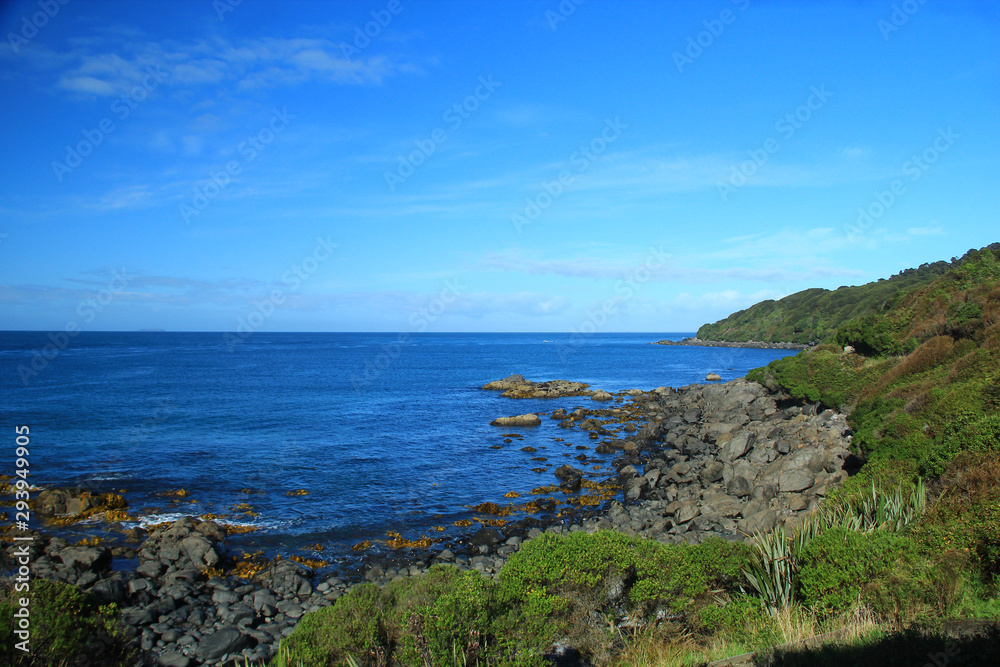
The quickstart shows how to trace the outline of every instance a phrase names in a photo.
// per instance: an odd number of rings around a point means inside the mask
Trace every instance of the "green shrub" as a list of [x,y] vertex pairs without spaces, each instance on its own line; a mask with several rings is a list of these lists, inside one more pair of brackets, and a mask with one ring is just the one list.
[[794,398],[805,401],[814,402],[818,401],[829,407],[838,408],[843,406],[866,385],[872,382],[877,373],[875,367],[865,366],[862,359],[853,355],[845,355],[831,351],[807,351],[771,362],[765,369],[754,369],[747,377],[771,388],[782,388]]
[[838,345],[854,347],[859,354],[877,357],[904,354],[912,350],[906,350],[907,345],[901,345],[893,339],[893,333],[886,318],[880,314],[872,313],[844,324],[836,333],[835,340]]
[[710,583],[713,588],[722,588],[732,590],[740,587],[745,583],[744,572],[752,557],[753,550],[751,546],[745,542],[724,540],[716,537],[712,537],[687,550],[693,562],[699,565],[710,579]]
[[399,665],[456,667],[460,665],[541,665],[543,652],[555,636],[551,619],[559,611],[532,594],[521,600],[500,596],[495,582],[474,571],[460,571],[452,565],[434,565],[427,574],[394,581],[383,590],[371,583],[354,587],[331,606],[305,615],[290,636],[281,641],[279,657],[273,667],[305,667],[339,665]]
[[725,603],[710,604],[699,609],[695,616],[695,627],[704,634],[723,634],[730,637],[742,635],[746,627],[755,619],[763,623],[767,615],[764,603],[761,599],[751,596],[740,596]]
[[[801,595],[806,605],[828,613],[847,611],[861,599],[865,588],[886,579],[887,574],[909,573],[920,559],[919,547],[911,538],[898,533],[879,531],[867,533],[856,532],[843,527],[835,527],[826,530],[807,544],[801,553],[799,580]],[[889,586],[880,598],[883,604],[893,595],[892,591],[900,589],[903,585],[899,582],[894,586]],[[899,581],[910,581],[911,577],[902,577]]]
[[[659,605],[681,611],[694,597],[707,593],[714,578],[736,574],[739,566],[729,561],[733,554],[742,553],[740,547],[724,547],[715,542],[707,546],[667,545],[610,531],[599,531],[593,534],[579,532],[566,535],[545,534],[528,542],[512,557],[501,571],[499,580],[506,589],[518,595],[533,589],[544,589],[554,595],[606,590],[611,601],[627,603],[631,608],[647,613]],[[710,570],[709,566],[720,568],[717,572]]]
[[352,588],[332,606],[304,615],[289,636],[281,641],[280,648],[288,653],[287,664],[305,667],[325,667],[329,665],[346,665],[349,654],[363,665],[378,664],[391,650],[385,619],[386,612],[392,602],[379,587],[373,584],[362,584]]
[[914,535],[931,553],[942,553],[952,550],[969,555],[977,569],[987,577],[1000,575],[1000,462],[993,451],[975,454],[964,453],[950,463],[940,482],[939,500],[933,504],[914,530]]
[[979,454],[995,454],[1000,451],[1000,415],[992,414],[978,417],[967,414],[957,418],[947,427],[941,442],[927,449],[921,458],[921,465],[926,474],[936,476],[942,474],[949,463],[964,453]]
[[418,664],[450,665],[455,661],[475,664],[476,659],[486,654],[490,647],[483,645],[490,641],[492,619],[496,614],[493,583],[475,571],[462,572],[451,566],[437,565],[426,576],[409,578],[391,583],[387,591],[394,599],[395,607],[391,615],[393,620],[391,631],[397,643],[396,659],[405,664]]
[[[54,665],[75,664],[82,658],[91,663],[110,666],[130,665],[137,659],[137,654],[121,623],[116,605],[102,605],[96,597],[68,584],[42,579],[35,579],[30,582],[30,590],[26,592],[16,591],[10,581],[0,583],[0,661],[4,665],[49,667]],[[30,641],[28,654],[14,647],[22,639],[14,634],[15,612],[20,609],[19,598],[29,598]]]

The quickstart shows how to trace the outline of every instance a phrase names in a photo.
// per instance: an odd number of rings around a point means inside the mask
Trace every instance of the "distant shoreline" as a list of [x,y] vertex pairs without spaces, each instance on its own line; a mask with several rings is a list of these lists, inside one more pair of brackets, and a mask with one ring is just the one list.
[[654,344],[663,345],[696,346],[771,349],[804,350],[813,347],[812,345],[786,342],[777,342],[751,341],[742,342],[724,341],[705,340],[694,337],[693,338],[688,337],[678,341],[664,340],[658,341]]

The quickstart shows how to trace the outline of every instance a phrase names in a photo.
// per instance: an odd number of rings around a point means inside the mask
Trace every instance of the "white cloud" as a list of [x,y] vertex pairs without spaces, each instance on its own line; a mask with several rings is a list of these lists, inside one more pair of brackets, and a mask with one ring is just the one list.
[[158,67],[169,74],[164,84],[172,86],[194,87],[229,83],[239,89],[300,85],[310,81],[354,85],[379,85],[389,76],[424,74],[423,70],[418,64],[380,54],[352,60],[343,56],[338,44],[326,39],[291,39],[265,38],[233,42],[220,38],[182,43],[144,40],[135,35],[117,35],[110,37],[97,37],[75,42],[73,50],[58,52],[39,45],[29,62],[41,70],[58,70],[57,87],[74,93],[106,97],[118,95],[143,81],[150,67]]

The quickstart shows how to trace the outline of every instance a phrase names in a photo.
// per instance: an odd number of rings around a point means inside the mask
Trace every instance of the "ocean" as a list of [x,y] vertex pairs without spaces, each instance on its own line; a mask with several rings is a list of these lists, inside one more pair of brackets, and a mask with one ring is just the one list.
[[[257,530],[230,539],[230,546],[274,553],[313,553],[329,560],[349,556],[354,543],[382,538],[391,530],[412,538],[425,534],[442,540],[455,533],[454,522],[472,517],[469,506],[485,502],[510,503],[504,496],[555,482],[551,471],[596,444],[577,429],[566,431],[547,418],[540,427],[499,429],[488,424],[495,417],[581,406],[598,407],[587,397],[541,400],[511,400],[480,386],[517,372],[534,381],[569,379],[609,391],[702,383],[707,372],[717,372],[727,381],[792,352],[779,350],[661,346],[649,343],[693,335],[683,332],[640,334],[497,334],[255,333],[239,341],[220,333],[82,332],[67,341],[43,332],[0,332],[1,415],[8,435],[3,473],[15,471],[15,425],[31,427],[30,480],[37,485],[84,485],[100,491],[123,491],[137,522],[147,524],[184,515],[217,514]],[[610,458],[589,453],[588,469],[596,478],[610,474]],[[87,523],[67,530],[99,535],[106,527]],[[524,439],[505,442],[504,432],[520,432]]]

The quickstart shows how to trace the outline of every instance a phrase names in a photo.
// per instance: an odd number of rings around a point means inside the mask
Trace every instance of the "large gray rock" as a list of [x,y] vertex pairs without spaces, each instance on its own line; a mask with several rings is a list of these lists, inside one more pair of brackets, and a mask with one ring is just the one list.
[[554,475],[558,478],[563,480],[567,480],[584,476],[582,471],[567,464],[565,464],[554,471]]
[[738,498],[723,494],[714,494],[705,497],[703,500],[701,514],[704,515],[712,513],[722,516],[729,517],[734,517],[740,515],[741,503]]
[[736,497],[744,497],[751,494],[757,474],[757,469],[752,466],[748,461],[741,459],[732,464],[729,464],[724,467],[723,476],[727,494]]
[[157,663],[158,667],[188,667],[192,664],[190,658],[181,653],[173,652],[168,653],[164,653],[159,656]]
[[777,516],[773,510],[763,510],[741,520],[738,525],[739,530],[748,535],[752,535],[756,533],[765,533],[773,529],[777,522]]
[[642,477],[637,477],[631,479],[626,483],[624,493],[626,499],[630,501],[638,500],[644,493],[648,487],[646,480]]
[[136,608],[126,608],[121,613],[121,619],[123,623],[128,626],[136,626],[147,625],[153,622],[152,612],[146,609]]
[[206,636],[198,643],[198,656],[204,660],[217,660],[227,654],[237,653],[251,644],[251,639],[232,627],[224,627]]
[[700,509],[698,503],[692,500],[687,500],[685,501],[680,501],[679,506],[675,514],[675,519],[676,523],[681,524],[687,523],[696,517],[699,513]]
[[284,560],[279,560],[254,577],[254,581],[282,596],[286,597],[311,595],[312,590],[311,578],[315,575],[312,570],[292,561]]
[[804,470],[794,470],[781,473],[779,477],[779,492],[800,492],[810,488],[815,482],[815,478],[813,474]]
[[708,484],[716,482],[723,478],[724,465],[721,462],[713,460],[706,464],[700,474],[703,483]]
[[720,459],[726,463],[735,461],[746,454],[752,447],[756,439],[756,435],[747,431],[741,431],[730,439],[720,450]]
[[67,547],[58,552],[58,557],[64,564],[83,572],[102,572],[111,567],[112,557],[110,550],[103,547]]
[[182,539],[180,543],[181,553],[187,557],[193,567],[203,569],[213,567],[219,563],[221,558],[214,548],[209,539],[200,533],[194,533]]

